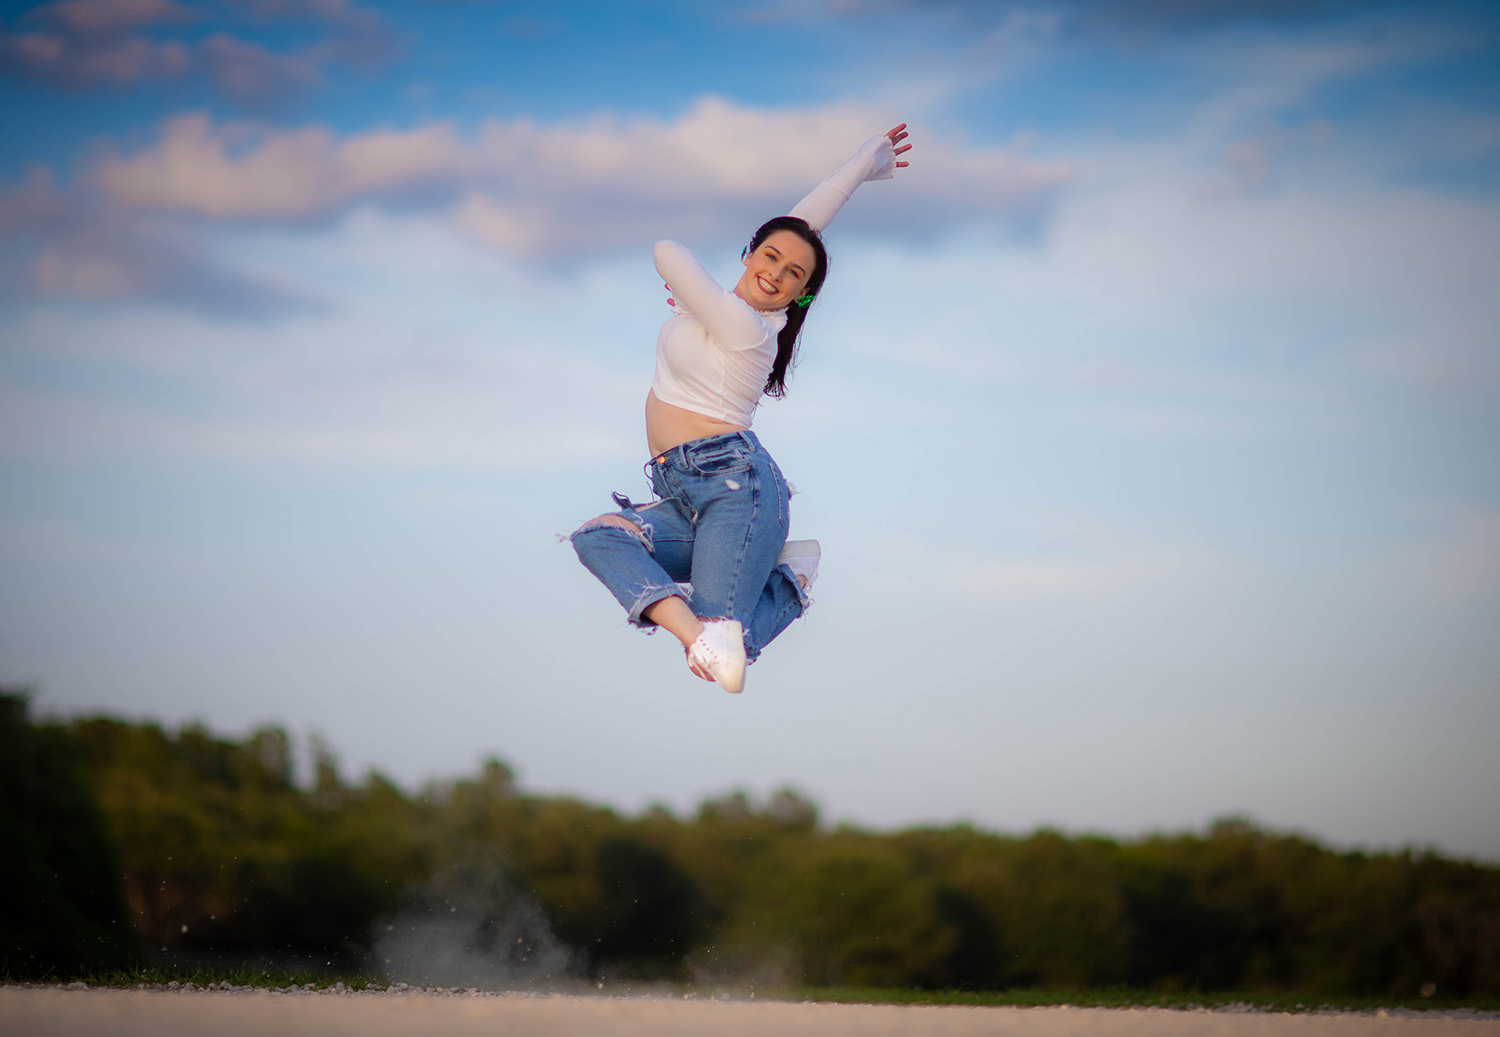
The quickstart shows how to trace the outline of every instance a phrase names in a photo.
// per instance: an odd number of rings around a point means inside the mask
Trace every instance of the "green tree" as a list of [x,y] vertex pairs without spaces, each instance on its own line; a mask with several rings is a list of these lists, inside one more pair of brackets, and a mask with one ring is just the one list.
[[0,690],[0,975],[24,978],[124,967],[134,959],[134,942],[120,894],[118,863],[103,820],[73,746],[58,726],[32,724],[27,695],[17,690]]

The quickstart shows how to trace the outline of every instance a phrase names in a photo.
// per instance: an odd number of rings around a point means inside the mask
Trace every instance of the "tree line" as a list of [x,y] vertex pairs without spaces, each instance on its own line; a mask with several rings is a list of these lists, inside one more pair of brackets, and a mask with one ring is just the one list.
[[1199,834],[1156,835],[1125,841],[1044,831],[1014,837],[960,825],[885,833],[821,824],[815,804],[789,788],[760,801],[740,792],[704,802],[690,818],[656,807],[634,817],[572,798],[527,795],[506,763],[488,759],[475,774],[408,792],[376,772],[350,782],[325,746],[315,742],[311,782],[295,783],[292,739],[272,726],[235,741],[194,725],[177,730],[101,717],[37,723],[23,694],[0,695],[0,976],[63,975],[173,957],[339,964],[417,981],[460,968],[467,983],[586,977],[975,990],[1130,988],[1169,991],[1273,991],[1346,996],[1500,997],[1500,868],[1426,852],[1344,853],[1230,818]]

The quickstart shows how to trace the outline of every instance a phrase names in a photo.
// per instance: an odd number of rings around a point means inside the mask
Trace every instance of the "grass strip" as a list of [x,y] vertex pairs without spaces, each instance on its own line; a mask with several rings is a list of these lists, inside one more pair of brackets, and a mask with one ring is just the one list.
[[1157,1008],[1177,1010],[1231,1010],[1288,1013],[1306,1013],[1326,1011],[1357,1012],[1398,1008],[1416,1011],[1451,1012],[1465,1010],[1488,1012],[1500,1011],[1500,1000],[1487,998],[1463,1001],[1431,997],[1357,997],[1278,992],[1161,992],[1119,987],[1085,990],[1023,989],[1000,991],[936,991],[904,988],[808,987],[791,992],[790,999],[834,1003],[1038,1007]]
[[[1500,1012],[1500,999],[1355,997],[1276,992],[1162,992],[1119,987],[1085,990],[1024,988],[1001,991],[936,990],[864,987],[792,987],[755,990],[757,1000],[855,1004],[1041,1007],[1144,1008],[1292,1013],[1337,1012],[1371,1012],[1386,1008],[1448,1013],[1460,1011]],[[92,988],[222,989],[224,985],[237,988],[323,990],[389,990],[393,984],[381,977],[353,970],[314,971],[279,967],[234,967],[189,965],[152,965],[128,969],[55,976],[29,981],[62,986],[80,982]],[[702,996],[712,991],[716,984],[671,986],[679,994]],[[610,984],[603,992],[628,994],[643,988],[629,983]],[[15,978],[0,973],[0,983],[15,983]]]

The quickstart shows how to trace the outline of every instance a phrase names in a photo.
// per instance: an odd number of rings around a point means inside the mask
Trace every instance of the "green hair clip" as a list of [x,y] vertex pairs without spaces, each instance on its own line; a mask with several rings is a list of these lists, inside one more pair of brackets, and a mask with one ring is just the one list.
[[801,296],[794,300],[796,305],[805,309],[814,300],[814,294],[810,292]]

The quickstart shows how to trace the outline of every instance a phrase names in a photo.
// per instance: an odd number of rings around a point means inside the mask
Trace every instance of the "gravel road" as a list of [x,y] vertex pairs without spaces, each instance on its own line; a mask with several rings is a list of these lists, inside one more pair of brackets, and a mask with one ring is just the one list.
[[1412,1013],[1302,1014],[1116,1009],[842,1005],[760,1001],[499,994],[271,992],[262,990],[192,991],[34,988],[0,987],[0,1031],[9,1037],[106,1035],[120,1037],[212,1034],[216,1037],[325,1035],[457,1037],[572,1037],[583,1034],[619,1037],[698,1037],[702,1035],[798,1037],[917,1035],[924,1037],[968,1037],[972,1035],[1026,1035],[1030,1037],[1220,1037],[1414,1037],[1430,1035],[1500,1035],[1500,1018]]

